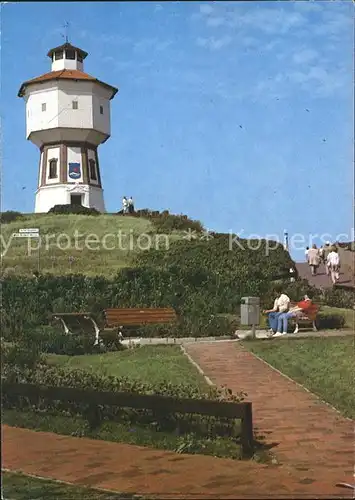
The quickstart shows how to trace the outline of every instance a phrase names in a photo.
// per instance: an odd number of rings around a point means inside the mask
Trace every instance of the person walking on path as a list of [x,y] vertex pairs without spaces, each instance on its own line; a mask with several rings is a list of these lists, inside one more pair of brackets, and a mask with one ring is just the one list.
[[128,210],[128,201],[125,195],[122,200],[122,204],[123,214],[126,214]]
[[305,295],[303,300],[299,302],[287,312],[280,314],[277,319],[277,330],[274,337],[285,335],[288,333],[288,321],[290,318],[294,318],[304,313],[312,315],[318,308],[312,301],[308,295]]
[[268,321],[270,329],[269,330],[269,335],[274,335],[277,330],[277,323],[279,315],[288,311],[290,302],[290,298],[286,294],[282,293],[282,286],[278,285],[275,289],[277,296],[274,302],[273,308],[269,310],[264,310],[263,313],[268,315]]
[[307,245],[305,252],[305,257],[307,264],[309,261],[309,248]]
[[130,196],[128,200],[128,211],[130,214],[134,213],[134,202],[132,196]]
[[327,258],[332,249],[329,241],[327,241],[323,247],[321,257],[322,263],[324,264],[326,273],[328,275],[330,274],[330,270],[327,262]]
[[327,259],[327,265],[329,269],[331,278],[333,284],[337,283],[339,281],[340,259],[337,248],[333,247],[330,253],[328,254]]
[[308,262],[311,269],[311,273],[313,277],[317,274],[317,270],[319,266],[320,262],[320,256],[319,251],[316,245],[314,243],[312,247],[308,252],[308,256],[309,258]]

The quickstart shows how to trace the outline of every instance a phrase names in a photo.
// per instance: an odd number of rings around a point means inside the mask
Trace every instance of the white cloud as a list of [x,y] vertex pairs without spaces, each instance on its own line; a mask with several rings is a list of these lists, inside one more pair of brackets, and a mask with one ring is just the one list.
[[221,26],[225,24],[225,19],[222,17],[208,17],[206,21],[207,26],[212,27],[216,27]]
[[[314,33],[317,35],[338,36],[343,34],[345,30],[349,29],[350,30],[353,23],[353,18],[352,11],[349,11],[349,14],[345,14],[344,12],[336,11],[333,9],[328,9],[323,11],[322,16],[322,22],[315,25],[314,29]],[[340,4],[337,2],[337,7]],[[331,5],[333,8],[336,5]]]
[[287,12],[283,9],[267,8],[255,8],[254,6],[249,11],[240,16],[235,16],[234,23],[238,25],[248,26],[268,34],[286,34],[291,30],[304,25],[307,21],[303,15],[297,12]]
[[219,38],[211,37],[206,38],[198,37],[196,41],[196,42],[198,46],[207,48],[211,50],[219,50],[224,47],[230,44],[233,40],[234,39],[230,36],[227,36],[227,35]]
[[214,8],[209,4],[205,3],[207,4],[200,4],[199,9],[201,14],[206,14],[208,15],[213,13],[214,12]]
[[319,57],[319,53],[315,50],[311,49],[304,49],[294,54],[292,59],[294,63],[299,64],[306,64],[310,62]]

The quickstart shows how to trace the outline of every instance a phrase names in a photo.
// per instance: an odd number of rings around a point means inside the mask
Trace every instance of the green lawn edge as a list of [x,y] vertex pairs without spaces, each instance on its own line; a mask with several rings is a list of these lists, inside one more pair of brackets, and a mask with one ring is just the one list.
[[147,500],[147,498],[134,494],[110,492],[86,487],[73,485],[65,482],[35,476],[7,470],[2,470],[2,496],[3,500],[48,500],[52,499],[59,500],[129,500],[142,499]]
[[307,389],[319,398],[333,407],[346,418],[355,419],[355,401],[354,378],[355,369],[354,342],[354,337],[349,336],[341,337],[318,337],[283,339],[279,342],[260,340],[242,343],[243,346],[275,368],[289,377]]

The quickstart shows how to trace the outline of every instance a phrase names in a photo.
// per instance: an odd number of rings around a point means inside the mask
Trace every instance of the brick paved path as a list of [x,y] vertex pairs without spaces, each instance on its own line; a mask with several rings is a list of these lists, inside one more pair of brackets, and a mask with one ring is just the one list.
[[305,472],[310,481],[319,485],[319,493],[331,493],[334,484],[340,481],[354,482],[354,466],[355,462],[354,445],[354,422],[343,417],[329,406],[322,402],[315,396],[265,363],[249,352],[239,343],[226,343],[216,344],[189,344],[185,346],[188,353],[212,381],[218,385],[226,385],[235,392],[244,391],[248,394],[247,400],[252,401],[254,426],[258,434],[265,437],[268,444],[274,443],[273,452],[281,463]]
[[318,484],[310,483],[309,473],[285,466],[275,466],[259,464],[251,461],[237,461],[198,455],[180,455],[170,452],[135,446],[82,438],[71,437],[4,426],[2,428],[3,433],[2,466],[3,468],[67,482],[115,491],[175,498],[200,499],[206,498],[231,499],[266,498],[270,499],[293,498],[322,498],[321,493],[327,492],[326,498],[352,498],[350,490],[335,488],[322,490]]
[[231,342],[208,344],[189,344],[185,346],[189,353],[215,382],[228,385],[233,391],[245,390],[253,403],[254,421],[260,433],[265,434],[267,442],[278,442],[274,450],[282,465],[258,464],[252,461],[237,461],[198,455],[181,455],[171,452],[123,444],[60,435],[2,426],[2,467],[12,470],[73,483],[123,492],[175,498],[263,499],[299,498],[353,498],[353,491],[334,487],[336,483],[342,481],[353,482],[353,423],[339,416],[336,412],[244,350],[240,344]]

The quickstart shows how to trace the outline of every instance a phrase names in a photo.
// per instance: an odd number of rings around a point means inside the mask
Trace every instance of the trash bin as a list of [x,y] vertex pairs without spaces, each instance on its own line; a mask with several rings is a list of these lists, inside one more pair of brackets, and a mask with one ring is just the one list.
[[260,297],[243,297],[241,300],[241,316],[240,320],[241,325],[249,325],[247,326],[259,325],[260,321]]

